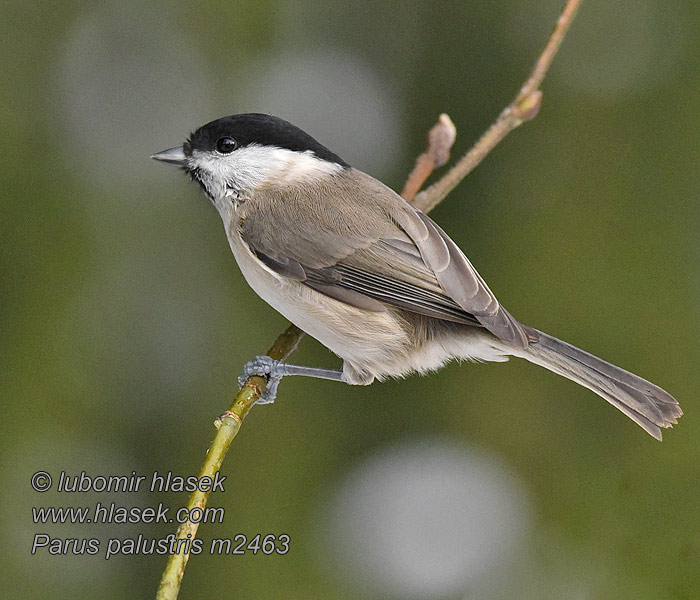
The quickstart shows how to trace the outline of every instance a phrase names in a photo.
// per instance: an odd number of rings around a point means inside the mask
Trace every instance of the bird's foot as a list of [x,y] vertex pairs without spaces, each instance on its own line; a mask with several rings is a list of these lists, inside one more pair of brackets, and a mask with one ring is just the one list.
[[256,403],[261,404],[273,403],[276,397],[277,389],[282,378],[287,374],[283,363],[264,355],[259,355],[244,365],[242,372],[238,379],[239,388],[243,387],[250,376],[259,376],[265,378],[267,382],[265,389]]

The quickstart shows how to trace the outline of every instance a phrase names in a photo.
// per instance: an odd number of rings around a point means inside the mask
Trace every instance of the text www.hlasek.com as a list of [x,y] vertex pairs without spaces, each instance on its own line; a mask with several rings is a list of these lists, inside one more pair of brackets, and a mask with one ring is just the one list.
[[190,509],[186,507],[179,508],[174,514],[174,519],[170,515],[170,508],[159,503],[157,507],[123,507],[112,503],[104,505],[98,501],[94,507],[32,507],[33,520],[35,524],[58,523],[64,524],[109,523],[123,524],[132,523],[183,523],[189,521],[195,523],[222,523],[224,519],[224,509],[219,507],[194,508]]

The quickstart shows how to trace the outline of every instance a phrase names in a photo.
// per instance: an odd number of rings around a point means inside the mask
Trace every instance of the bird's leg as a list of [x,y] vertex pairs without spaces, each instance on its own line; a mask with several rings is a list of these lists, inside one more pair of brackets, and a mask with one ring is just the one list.
[[258,376],[267,378],[267,383],[265,391],[256,403],[262,404],[274,402],[280,380],[285,376],[297,375],[343,382],[343,372],[339,370],[326,369],[294,365],[275,360],[265,355],[260,355],[245,364],[241,375],[238,379],[239,387],[243,386],[249,377]]

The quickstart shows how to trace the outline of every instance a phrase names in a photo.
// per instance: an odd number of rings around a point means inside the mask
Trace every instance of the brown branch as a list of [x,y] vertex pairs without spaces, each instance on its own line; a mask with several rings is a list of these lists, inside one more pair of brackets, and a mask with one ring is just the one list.
[[535,117],[540,109],[542,94],[539,88],[580,5],[581,0],[568,0],[551,34],[530,75],[513,102],[504,109],[495,122],[464,157],[440,180],[416,196],[413,205],[425,212],[429,212],[447,196],[491,151],[501,141],[512,131],[525,122]]
[[418,157],[415,167],[408,178],[401,194],[404,199],[411,203],[423,184],[435,169],[445,165],[449,159],[451,148],[456,138],[456,128],[447,114],[442,113],[436,124],[430,131],[428,135],[428,149]]
[[[423,192],[417,193],[421,186],[434,169],[446,163],[456,134],[454,126],[447,116],[443,114],[434,128],[430,131],[427,150],[419,159],[407,181],[402,194],[405,199],[424,212],[429,212],[511,131],[537,114],[541,100],[540,85],[580,4],[580,0],[568,0],[564,9],[553,31],[530,76],[521,89],[517,97],[501,114],[498,119],[467,154],[441,179]],[[265,378],[254,376],[249,378],[236,396],[230,408],[216,421],[217,433],[209,449],[199,477],[207,476],[213,477],[219,469],[232,441],[240,429],[243,419],[264,391],[266,383]],[[177,551],[170,556],[158,589],[157,600],[176,600],[190,553]],[[284,360],[294,351],[304,334],[294,325],[290,325],[275,341],[267,355],[276,360]],[[188,521],[179,526],[176,536],[177,540],[195,539],[199,524]],[[196,492],[190,497],[188,508],[198,507],[202,509],[206,506],[210,492]]]

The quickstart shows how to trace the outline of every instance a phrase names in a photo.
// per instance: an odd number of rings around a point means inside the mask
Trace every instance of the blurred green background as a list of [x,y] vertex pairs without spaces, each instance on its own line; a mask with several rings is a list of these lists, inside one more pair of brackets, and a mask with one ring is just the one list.
[[[677,397],[687,416],[658,443],[591,392],[527,363],[449,366],[434,375],[359,388],[292,378],[283,382],[276,404],[253,409],[222,468],[227,488],[210,502],[226,509],[224,523],[201,526],[202,539],[285,532],[292,540],[286,556],[194,556],[185,577],[181,598],[369,598],[680,599],[700,596],[700,427],[696,418],[700,284],[700,16],[693,1],[634,0],[621,4],[592,0],[585,3],[545,83],[543,107],[539,117],[513,134],[432,214],[465,251],[506,307],[521,320],[602,356],[665,387]],[[4,0],[0,124],[2,135],[1,396],[2,596],[8,598],[152,598],[166,557],[149,555],[103,557],[109,538],[163,538],[175,529],[171,524],[41,525],[32,522],[32,506],[93,506],[97,501],[125,506],[183,506],[185,493],[39,494],[29,487],[33,472],[105,475],[197,472],[213,433],[212,420],[229,405],[242,363],[267,348],[286,322],[248,289],[231,256],[218,215],[192,183],[148,158],[212,119],[239,111],[273,112],[299,125],[350,162],[399,190],[440,111],[449,113],[459,130],[454,156],[463,153],[515,95],[558,16],[562,0],[419,2],[98,2],[32,3]],[[36,532],[59,538],[99,538],[102,550],[97,556],[29,555]],[[294,358],[301,364],[335,366],[340,361],[307,337]]]

